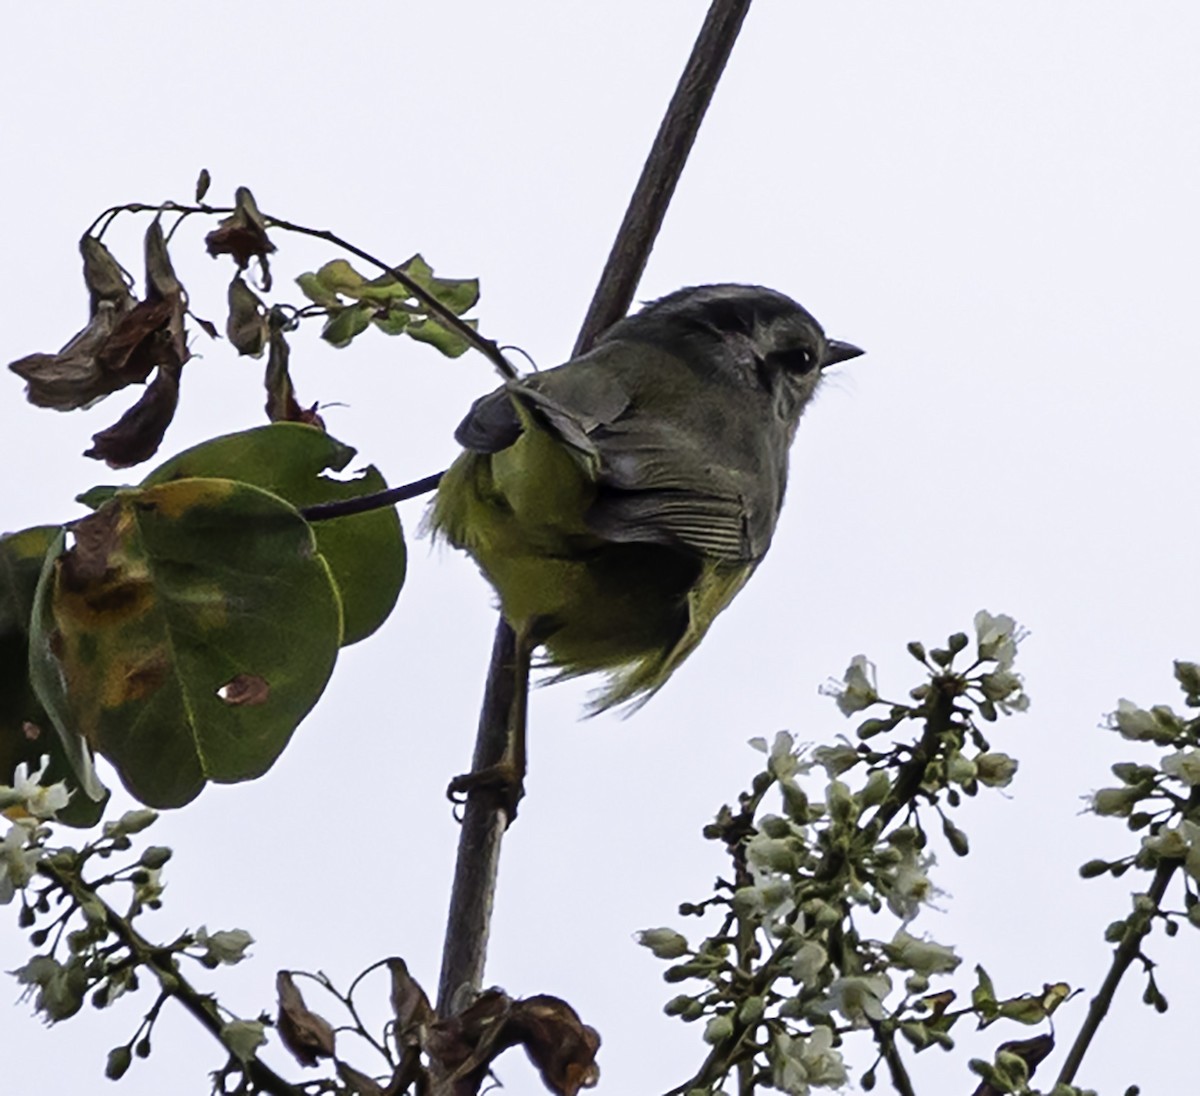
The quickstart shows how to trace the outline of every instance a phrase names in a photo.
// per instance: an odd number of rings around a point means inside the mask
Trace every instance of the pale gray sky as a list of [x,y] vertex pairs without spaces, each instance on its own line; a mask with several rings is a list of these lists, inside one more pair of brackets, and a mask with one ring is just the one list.
[[[1081,796],[1108,782],[1111,762],[1141,756],[1095,725],[1120,697],[1177,704],[1170,659],[1200,659],[1195,440],[1200,381],[1196,309],[1200,174],[1200,9],[1188,2],[759,3],[747,23],[643,282],[641,299],[704,281],[760,281],[797,297],[836,335],[868,349],[829,383],[799,430],[789,498],[770,558],[673,682],[634,718],[578,721],[587,683],[556,686],[534,695],[529,795],[505,850],[489,975],[515,995],[563,995],[603,1034],[601,1092],[657,1093],[683,1080],[702,1056],[699,1030],[662,1017],[661,964],[631,941],[635,929],[673,921],[678,902],[703,897],[720,865],[698,830],[755,770],[746,739],[788,727],[802,740],[827,741],[850,728],[816,686],[865,651],[894,695],[916,683],[905,640],[941,641],[982,607],[1012,614],[1032,630],[1020,660],[1034,707],[996,727],[992,743],[1023,762],[1010,796],[982,795],[957,816],[973,840],[968,861],[942,854],[939,906],[914,924],[965,956],[960,991],[980,961],[1007,995],[1062,979],[1088,991],[1057,1014],[1066,1044],[1107,966],[1104,925],[1127,912],[1129,883],[1079,882],[1077,864],[1135,846],[1119,824],[1081,815]],[[248,184],[266,211],[337,232],[396,261],[419,249],[444,274],[482,278],[482,329],[550,366],[568,352],[638,170],[706,7],[702,0],[426,4],[144,3],[12,6],[0,47],[0,145],[6,152],[3,360],[62,345],[86,317],[75,242],[100,208],[129,200],[188,199],[199,167],[212,170],[214,201]],[[184,926],[245,927],[257,937],[253,960],[210,981],[244,1015],[271,1005],[276,968],[321,968],[342,981],[381,955],[400,954],[433,986],[456,834],[442,789],[468,762],[493,621],[489,591],[466,559],[413,544],[410,580],[394,617],[375,638],[343,654],[329,690],[273,771],[257,784],[210,789],[151,833],[176,849],[164,909],[145,924],[165,940]],[[471,399],[495,383],[481,357],[446,362],[428,349],[378,336],[342,353],[302,340],[293,356],[301,400],[340,401],[327,425],[398,483],[442,468],[454,453],[451,431]],[[74,493],[119,477],[78,455],[134,394],[67,416],[26,406],[16,377],[5,375],[0,465],[8,469],[1,528],[77,517]],[[1180,1092],[1180,1047],[1200,1022],[1194,933],[1149,942],[1172,1011],[1154,1016],[1132,976],[1079,1081],[1104,1091]],[[146,997],[47,1031],[16,1005],[0,1026],[6,1090],[101,1091],[104,1053],[134,1030]],[[200,338],[165,452],[260,421],[259,368]],[[152,1055],[120,1083],[124,1096],[203,1093],[221,1052],[176,1009],[165,1010]],[[181,236],[176,261],[199,314],[220,319],[228,270],[202,255],[198,231]],[[913,1062],[922,1092],[970,1092],[965,1058],[1028,1031],[1013,1028]],[[330,256],[281,236],[276,275],[287,278]],[[0,934],[0,969],[28,957],[12,911]],[[518,1054],[498,1066],[510,1093],[540,1090]],[[132,250],[145,222],[132,222],[111,239]],[[401,510],[413,533],[421,504]]]

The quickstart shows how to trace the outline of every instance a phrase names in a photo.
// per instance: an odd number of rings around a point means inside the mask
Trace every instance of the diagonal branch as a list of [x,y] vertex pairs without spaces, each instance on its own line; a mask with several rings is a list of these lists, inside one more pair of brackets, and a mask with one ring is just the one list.
[[[713,0],[643,169],[575,345],[576,356],[590,345],[599,334],[626,313],[705,113],[749,7],[750,0]],[[460,989],[481,987],[503,831],[510,820],[502,804],[482,795],[472,795],[465,806],[440,979],[438,1013],[446,1017],[461,1000]],[[504,757],[510,707],[521,692],[514,683],[515,636],[502,617],[498,623],[479,724],[473,772]]]

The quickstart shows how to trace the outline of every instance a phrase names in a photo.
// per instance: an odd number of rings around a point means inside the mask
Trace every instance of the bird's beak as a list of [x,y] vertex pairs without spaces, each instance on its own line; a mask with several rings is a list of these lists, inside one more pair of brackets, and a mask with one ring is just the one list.
[[866,353],[860,348],[847,342],[828,338],[826,342],[826,351],[822,365],[822,369],[854,358]]

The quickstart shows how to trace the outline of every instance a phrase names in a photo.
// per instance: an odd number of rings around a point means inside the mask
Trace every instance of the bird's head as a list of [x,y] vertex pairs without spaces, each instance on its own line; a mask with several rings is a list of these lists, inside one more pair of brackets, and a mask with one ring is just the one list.
[[828,338],[815,318],[794,300],[774,290],[754,285],[721,284],[683,288],[645,306],[641,311],[617,323],[602,336],[601,343],[614,339],[649,342],[679,355],[699,370],[718,370],[730,381],[756,386],[768,392],[778,415],[794,423],[817,387],[824,369],[864,353],[852,344]]

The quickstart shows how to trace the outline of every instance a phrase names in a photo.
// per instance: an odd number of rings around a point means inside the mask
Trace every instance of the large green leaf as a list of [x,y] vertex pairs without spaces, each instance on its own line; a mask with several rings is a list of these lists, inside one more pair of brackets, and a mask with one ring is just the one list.
[[[280,496],[299,509],[319,503],[343,500],[384,490],[387,482],[373,465],[351,480],[336,480],[325,473],[345,469],[356,451],[313,426],[283,421],[206,441],[175,456],[150,474],[142,486],[191,477],[227,478],[250,483]],[[327,559],[343,600],[344,644],[349,645],[373,633],[392,612],[405,578],[406,548],[400,521],[393,506],[355,515],[314,523],[319,551]]]
[[[84,828],[98,822],[109,794],[95,780],[87,750],[80,741],[73,742],[75,759],[84,766],[85,780],[77,779],[63,742],[33,689],[29,676],[29,629],[35,594],[45,557],[60,539],[62,531],[59,526],[43,526],[0,537],[0,783],[11,784],[16,767],[23,762],[35,771],[44,755],[51,759],[42,783],[65,781],[72,792],[71,802],[57,815],[59,821]],[[87,789],[100,793],[99,799],[92,798]]]
[[226,479],[193,479],[118,492],[107,504],[72,526],[74,545],[47,563],[38,586],[30,640],[31,676],[40,698],[66,738],[77,732],[113,763],[130,792],[152,807],[181,806],[195,797],[207,781],[232,782],[256,778],[270,767],[325,687],[341,638],[341,600],[309,526],[287,502],[260,488]]

